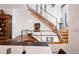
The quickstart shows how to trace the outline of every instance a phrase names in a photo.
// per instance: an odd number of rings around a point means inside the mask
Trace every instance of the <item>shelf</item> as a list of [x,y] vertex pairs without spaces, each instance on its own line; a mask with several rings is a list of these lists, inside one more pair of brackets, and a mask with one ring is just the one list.
[[12,22],[11,23],[8,21],[12,21],[12,17],[12,16],[8,14],[4,14],[6,13],[2,10],[0,10],[0,42],[6,42],[10,39],[12,39],[11,36],[12,32],[11,34],[12,30],[11,32],[12,28],[11,29],[12,26]]

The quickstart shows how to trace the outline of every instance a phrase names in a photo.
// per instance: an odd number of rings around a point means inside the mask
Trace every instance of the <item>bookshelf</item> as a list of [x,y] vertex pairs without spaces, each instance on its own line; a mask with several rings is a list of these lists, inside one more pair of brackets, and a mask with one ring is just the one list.
[[0,10],[0,42],[9,42],[12,38],[12,16],[8,14],[5,14],[4,10]]

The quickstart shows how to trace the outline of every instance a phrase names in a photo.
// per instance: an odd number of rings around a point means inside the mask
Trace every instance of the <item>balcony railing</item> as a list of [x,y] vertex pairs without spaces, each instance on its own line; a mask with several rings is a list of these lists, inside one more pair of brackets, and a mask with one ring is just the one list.
[[50,30],[40,30],[40,32],[36,32],[33,30],[21,30],[21,40],[23,40],[23,36],[26,35],[26,37],[29,33],[33,35],[32,36],[36,38],[39,42],[60,42],[58,38],[57,39],[57,35]]

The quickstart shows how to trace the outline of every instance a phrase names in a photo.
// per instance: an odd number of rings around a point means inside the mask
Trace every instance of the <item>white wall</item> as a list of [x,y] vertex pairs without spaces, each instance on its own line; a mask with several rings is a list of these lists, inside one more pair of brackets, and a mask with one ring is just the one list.
[[13,23],[12,21],[13,25],[13,38],[14,38],[19,35],[21,35],[21,30],[24,30],[29,29],[27,30],[32,29],[33,29],[33,25],[32,20],[33,19],[29,14],[28,16],[29,12],[26,10],[22,9],[18,10],[20,9],[15,9],[13,13]]
[[76,5],[72,4],[74,5],[69,5],[69,29],[70,27],[69,32],[69,39],[68,48],[70,53],[79,53],[79,25],[78,27],[79,23],[79,4],[74,4]]
[[7,53],[7,49],[11,48],[11,54],[22,54],[23,51],[26,51],[26,54],[52,54],[52,52],[50,48],[51,47],[45,46],[19,46],[13,45],[15,46],[10,45],[6,46],[7,45],[0,45],[0,54],[6,54]]

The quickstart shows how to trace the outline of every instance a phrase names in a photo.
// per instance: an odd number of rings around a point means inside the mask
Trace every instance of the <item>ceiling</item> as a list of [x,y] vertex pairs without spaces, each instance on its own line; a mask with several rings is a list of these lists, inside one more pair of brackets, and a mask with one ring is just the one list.
[[[0,9],[4,9],[2,8],[9,9],[15,9],[26,10],[27,9],[26,4],[0,4]],[[55,6],[53,7],[58,7],[59,6],[60,7],[64,4],[51,4]]]
[[0,8],[4,8],[15,9],[21,9],[25,8],[25,4],[0,4]]

